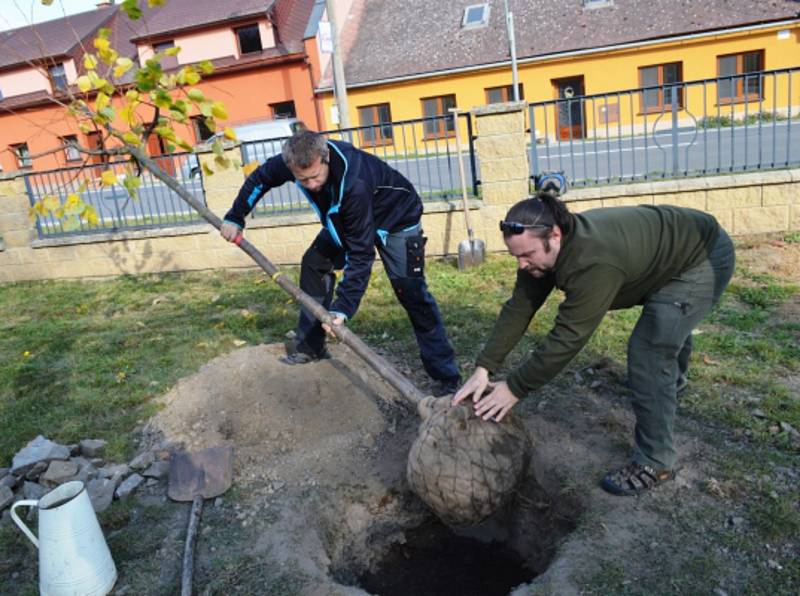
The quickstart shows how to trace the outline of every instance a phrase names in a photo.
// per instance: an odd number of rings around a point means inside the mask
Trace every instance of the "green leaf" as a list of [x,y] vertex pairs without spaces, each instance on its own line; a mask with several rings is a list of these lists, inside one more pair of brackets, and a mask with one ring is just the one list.
[[214,67],[212,63],[208,60],[203,60],[196,65],[204,75],[208,75],[214,73]]
[[122,9],[127,15],[131,20],[138,20],[143,14],[139,4],[138,0],[123,0],[121,7]]

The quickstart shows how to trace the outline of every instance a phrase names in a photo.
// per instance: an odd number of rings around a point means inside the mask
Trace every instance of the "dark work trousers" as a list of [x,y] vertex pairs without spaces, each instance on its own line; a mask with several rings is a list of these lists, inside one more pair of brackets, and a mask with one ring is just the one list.
[[[460,379],[453,348],[447,337],[437,304],[427,287],[424,275],[424,248],[425,240],[419,225],[408,230],[389,234],[384,242],[376,238],[376,246],[397,299],[406,311],[413,327],[423,366],[430,377],[440,381],[451,381]],[[301,264],[300,287],[327,309],[331,306],[335,282],[334,270],[341,269],[345,266],[344,250],[336,244],[327,230],[323,229],[303,256]],[[326,337],[320,323],[305,309],[301,309],[297,331],[297,349],[313,355],[321,353]]]
[[709,252],[707,259],[671,280],[647,299],[628,344],[628,371],[633,398],[632,402],[636,419],[634,460],[660,470],[672,469],[676,462],[676,453],[673,442],[673,431],[677,400],[677,380],[686,373],[692,348],[692,331],[718,301],[733,274],[735,259],[733,243],[725,231],[721,229],[719,238]]

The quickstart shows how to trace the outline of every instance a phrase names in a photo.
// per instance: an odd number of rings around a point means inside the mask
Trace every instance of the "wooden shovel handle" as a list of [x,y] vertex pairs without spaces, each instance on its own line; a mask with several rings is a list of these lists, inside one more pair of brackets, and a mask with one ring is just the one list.
[[202,514],[204,500],[202,495],[196,495],[193,500],[189,520],[183,558],[181,582],[181,596],[192,596],[192,587],[194,564],[194,554],[197,532]]
[[[385,359],[377,354],[354,333],[344,325],[331,325],[334,334],[364,360],[384,379],[391,385],[415,408],[424,395],[405,377],[401,374]],[[321,322],[330,324],[332,319],[328,311],[291,281],[253,245],[243,237],[238,237],[236,244],[258,264],[282,288],[299,302]],[[198,212],[205,220],[217,229],[221,228],[222,220],[193,197],[173,178],[167,174],[149,157],[140,148],[130,146],[129,151],[136,160]]]

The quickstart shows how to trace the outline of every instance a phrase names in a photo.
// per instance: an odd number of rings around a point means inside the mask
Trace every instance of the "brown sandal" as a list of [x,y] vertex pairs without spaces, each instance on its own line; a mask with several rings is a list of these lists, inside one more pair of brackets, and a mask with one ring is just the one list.
[[622,468],[606,475],[602,481],[601,487],[608,492],[615,495],[630,496],[637,495],[675,477],[675,472],[671,470],[662,470],[658,471],[647,465],[632,461]]

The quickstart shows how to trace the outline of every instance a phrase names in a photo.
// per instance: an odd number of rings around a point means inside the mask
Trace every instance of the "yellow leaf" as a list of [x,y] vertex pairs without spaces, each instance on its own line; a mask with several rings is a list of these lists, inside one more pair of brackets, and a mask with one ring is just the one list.
[[80,91],[85,93],[91,89],[92,85],[90,78],[84,75],[77,78],[76,83]]
[[118,113],[120,118],[127,124],[130,126],[133,126],[137,123],[135,111],[135,106],[128,104],[120,109]]
[[208,164],[207,162],[202,162],[202,167],[203,171],[206,176],[211,176],[215,173],[214,172]]
[[254,160],[244,165],[242,169],[246,178],[248,176],[259,167],[259,162]]
[[65,200],[63,206],[64,214],[69,216],[78,215],[84,212],[86,205],[78,195],[74,193],[70,193]]
[[167,48],[164,52],[165,56],[169,56],[172,57],[177,56],[180,52],[182,47],[178,46],[174,46],[170,48]]
[[45,6],[49,6],[52,5],[53,1],[54,0],[41,0],[41,4]]
[[136,101],[138,100],[140,95],[138,91],[134,89],[131,89],[126,92],[126,98],[131,101]]
[[125,142],[131,145],[138,146],[140,143],[140,137],[137,135],[129,131],[124,133],[122,137]]
[[98,215],[94,207],[90,205],[86,205],[83,213],[83,217],[90,226],[96,226],[99,224],[99,220]]
[[237,137],[235,132],[232,128],[228,127],[225,127],[223,131],[224,137],[232,141],[236,141]]
[[101,111],[110,104],[110,97],[103,92],[100,92],[97,94],[95,108],[97,111]]
[[92,70],[96,68],[98,63],[96,58],[93,54],[87,53],[84,57],[83,63],[86,70]]
[[230,167],[231,163],[229,159],[223,156],[217,156],[215,157],[215,161],[222,169],[226,169]]
[[79,218],[75,215],[71,215],[63,220],[61,222],[62,229],[67,232],[77,231],[80,227],[80,222]]
[[81,132],[85,134],[91,133],[93,129],[91,125],[87,122],[81,122],[78,126]]
[[81,194],[85,192],[88,188],[88,180],[84,179],[77,190],[77,193]]
[[222,102],[216,101],[212,103],[211,110],[214,117],[221,120],[227,120],[228,116],[227,110]]
[[99,37],[94,39],[93,44],[95,48],[102,52],[108,51],[110,47],[110,43],[108,39],[100,38]]
[[61,206],[61,203],[59,198],[53,195],[46,195],[42,200],[42,205],[45,210],[49,212],[53,212]]
[[104,186],[112,186],[118,183],[118,180],[116,174],[113,170],[107,170],[102,173],[101,178]]
[[35,224],[37,219],[38,214],[38,210],[37,210],[35,205],[28,209],[28,217],[29,221],[31,224]]
[[196,88],[192,88],[187,92],[187,96],[193,101],[200,102],[204,100],[205,96],[201,90]]
[[94,79],[93,78],[92,82],[95,89],[102,89],[108,85],[107,81],[102,78],[98,77]]

